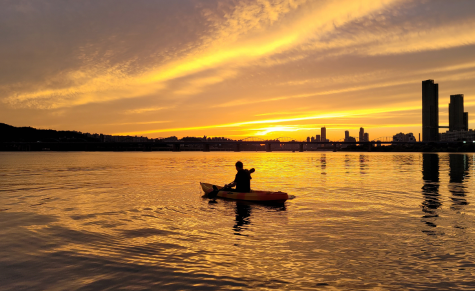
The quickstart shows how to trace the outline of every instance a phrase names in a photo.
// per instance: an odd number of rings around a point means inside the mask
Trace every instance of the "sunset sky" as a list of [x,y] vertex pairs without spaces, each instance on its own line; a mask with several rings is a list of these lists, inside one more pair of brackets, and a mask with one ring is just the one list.
[[321,126],[326,126],[328,138],[335,140],[343,139],[345,129],[354,137],[363,126],[371,139],[403,132],[412,132],[417,136],[421,131],[421,80],[432,79],[439,84],[440,125],[447,125],[449,94],[465,94],[465,111],[469,112],[469,128],[475,128],[475,1],[451,1],[341,0],[337,1],[313,0],[159,0],[44,1],[0,0],[0,121],[11,125],[121,135],[134,135],[151,137],[184,136],[224,136],[232,138],[259,137],[264,138],[289,137],[300,139],[319,134]]

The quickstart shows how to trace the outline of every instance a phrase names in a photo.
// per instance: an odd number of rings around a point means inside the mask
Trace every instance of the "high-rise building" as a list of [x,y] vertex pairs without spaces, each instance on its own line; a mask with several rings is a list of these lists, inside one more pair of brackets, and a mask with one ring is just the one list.
[[359,141],[363,142],[365,141],[364,138],[364,128],[362,127],[360,127],[359,136]]
[[321,136],[320,135],[316,135],[315,140],[316,142],[320,142],[321,140]]
[[464,112],[464,119],[463,117],[464,123],[464,130],[466,131],[470,130],[468,128],[468,112]]
[[[463,102],[464,94],[457,94],[455,95],[450,95],[449,112],[449,131],[453,131],[468,130],[468,126],[466,130],[465,128],[465,123],[468,125],[468,113],[467,113],[465,118],[464,107],[464,100]],[[464,120],[467,119],[467,122]]]
[[321,130],[321,141],[326,142],[326,127],[322,127]]
[[434,80],[426,80],[422,82],[422,140],[427,142],[428,141],[437,141],[439,137],[439,130],[438,107],[438,84],[434,84]]
[[369,142],[369,133],[364,133],[364,141]]
[[346,142],[349,137],[349,132],[347,129],[345,132],[345,140]]

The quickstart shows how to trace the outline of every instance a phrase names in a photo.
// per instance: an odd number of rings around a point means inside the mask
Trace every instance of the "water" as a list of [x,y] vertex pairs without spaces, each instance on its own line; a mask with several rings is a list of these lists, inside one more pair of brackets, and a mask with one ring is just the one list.
[[[1,152],[0,157],[0,290],[216,290],[249,289],[314,290],[475,290],[474,206],[474,154],[468,154],[275,152],[271,153],[183,152],[109,152],[105,153],[83,152],[29,152],[9,153]],[[286,191],[293,197],[282,206],[270,206],[221,200],[216,205],[203,198],[199,182],[222,184],[231,182],[235,176],[234,162],[242,160],[246,168],[254,167],[252,189]]]

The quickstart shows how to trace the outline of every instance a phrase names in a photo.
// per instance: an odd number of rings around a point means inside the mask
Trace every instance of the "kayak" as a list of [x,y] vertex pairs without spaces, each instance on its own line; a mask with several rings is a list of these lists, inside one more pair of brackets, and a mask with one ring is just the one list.
[[[283,192],[275,192],[267,191],[251,190],[251,192],[245,193],[226,190],[220,190],[217,195],[219,197],[231,199],[261,202],[284,203],[288,198],[288,194]],[[199,182],[202,188],[206,195],[213,191],[213,184],[203,183]],[[224,187],[219,186],[215,186],[219,189],[221,189]]]

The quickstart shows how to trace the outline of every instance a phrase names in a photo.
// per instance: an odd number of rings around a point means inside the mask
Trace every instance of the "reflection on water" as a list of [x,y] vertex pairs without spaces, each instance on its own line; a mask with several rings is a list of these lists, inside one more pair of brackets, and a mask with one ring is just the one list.
[[469,204],[465,198],[466,194],[466,187],[463,183],[464,179],[468,178],[469,160],[467,155],[456,155],[454,154],[449,156],[449,162],[450,168],[449,173],[450,179],[449,190],[452,195],[452,209],[457,210],[462,210],[463,206]]
[[[436,220],[433,218],[437,218],[438,216],[437,210],[442,204],[439,198],[440,197],[439,190],[439,156],[436,154],[423,154],[423,162],[422,169],[424,185],[422,188],[422,192],[424,199],[422,203],[422,209],[425,214],[423,217],[423,221],[430,227],[436,227]],[[428,234],[437,234],[432,230],[422,230]]]
[[[474,154],[365,153],[311,152],[300,153],[198,152],[164,153],[51,153],[0,153],[0,290],[99,290],[103,289],[174,290],[313,290],[317,288],[329,290],[474,290],[475,257],[473,164]],[[293,198],[280,207],[218,199],[215,205],[202,198],[199,181],[222,185],[234,178],[236,160],[256,169],[252,182],[252,189],[288,192]]]
[[236,223],[233,228],[234,228],[235,232],[236,235],[240,235],[242,230],[246,227],[245,226],[251,223],[250,221],[251,211],[251,206],[249,205],[237,202],[235,210],[236,214]]
[[359,156],[360,168],[360,174],[365,174],[365,169],[367,166],[367,159],[368,157],[364,155],[360,154]]
[[325,172],[324,170],[326,169],[326,155],[324,152],[322,155],[321,153],[320,160],[320,165],[322,170],[322,174],[326,173]]

